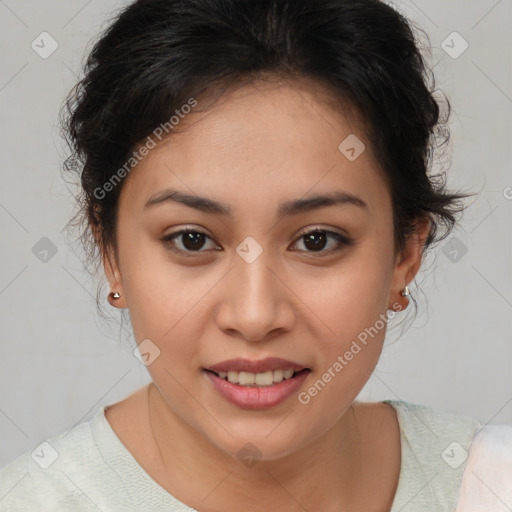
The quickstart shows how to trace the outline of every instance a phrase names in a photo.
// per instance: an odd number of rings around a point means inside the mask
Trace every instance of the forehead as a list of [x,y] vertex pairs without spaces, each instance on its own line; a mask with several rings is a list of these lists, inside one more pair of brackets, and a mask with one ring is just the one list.
[[[348,104],[344,106],[331,92],[313,81],[259,81],[229,91],[206,110],[192,111],[181,119],[177,130],[155,148],[132,170],[123,186],[121,201],[129,202],[131,208],[142,209],[149,197],[168,187],[212,198],[233,205],[233,210],[244,204],[264,206],[276,202],[342,187],[345,191],[361,196],[371,207],[380,208],[389,206],[383,181],[377,164],[373,157],[364,124]],[[358,152],[364,148],[354,161],[348,158],[339,145],[346,140],[359,143]]]

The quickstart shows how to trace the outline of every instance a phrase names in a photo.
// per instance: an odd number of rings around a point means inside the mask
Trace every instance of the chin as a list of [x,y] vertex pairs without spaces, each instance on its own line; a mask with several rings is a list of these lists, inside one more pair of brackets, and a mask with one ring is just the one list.
[[[253,467],[259,462],[270,462],[285,458],[308,444],[311,440],[311,436],[297,438],[297,425],[288,419],[283,420],[265,421],[264,426],[248,419],[251,425],[240,421],[235,427],[227,422],[223,422],[222,439],[210,437],[209,441],[228,456],[239,461],[247,467]],[[286,429],[286,422],[290,423]]]

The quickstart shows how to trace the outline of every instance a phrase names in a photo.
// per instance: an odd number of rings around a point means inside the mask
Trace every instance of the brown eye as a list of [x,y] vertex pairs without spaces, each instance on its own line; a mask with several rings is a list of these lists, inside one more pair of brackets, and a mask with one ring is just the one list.
[[[296,243],[303,240],[304,246],[307,248],[301,252],[314,253],[319,253],[323,256],[340,251],[346,247],[353,244],[352,240],[336,232],[316,228],[302,234]],[[203,250],[207,240],[214,240],[203,232],[198,230],[187,229],[181,230],[166,236],[161,240],[165,247],[172,251],[186,255],[194,255],[203,252],[207,252],[208,248]],[[210,250],[218,250],[221,248],[213,242]],[[326,251],[325,248],[329,246],[329,240],[336,241]]]
[[[166,236],[162,239],[162,243],[168,248],[176,252],[184,253],[205,252],[200,250],[205,246],[205,240],[208,239],[212,240],[209,236],[202,232],[197,230],[182,230]],[[218,247],[215,243],[213,248]],[[176,245],[181,246],[177,248]]]
[[[306,252],[316,252],[328,254],[340,251],[345,247],[351,245],[352,241],[348,238],[338,233],[332,231],[319,229],[318,228],[311,231],[306,232],[301,235],[298,241],[304,240],[304,245],[306,248]],[[335,241],[334,245],[327,250],[324,250],[328,242],[329,238],[334,239]]]

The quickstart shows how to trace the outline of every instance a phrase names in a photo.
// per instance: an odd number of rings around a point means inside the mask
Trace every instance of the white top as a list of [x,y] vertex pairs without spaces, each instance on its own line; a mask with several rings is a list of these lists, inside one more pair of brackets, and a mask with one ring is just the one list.
[[512,426],[506,425],[490,425],[476,431],[461,484],[461,494],[457,506],[456,512],[478,512],[482,511],[503,512],[512,512]]
[[[52,437],[40,444],[32,451],[20,456],[0,471],[0,512],[99,512],[191,512],[195,510],[171,495],[149,476],[118,438],[104,415],[107,405],[100,408],[91,420],[82,423],[61,434]],[[401,466],[398,486],[391,512],[502,512],[512,510],[512,426],[505,425],[484,427],[476,420],[401,401],[387,400],[397,411],[401,436]]]

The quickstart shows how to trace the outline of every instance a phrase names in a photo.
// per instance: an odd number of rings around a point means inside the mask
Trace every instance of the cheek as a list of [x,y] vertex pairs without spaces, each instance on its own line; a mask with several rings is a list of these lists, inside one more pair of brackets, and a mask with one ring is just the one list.
[[[310,332],[309,337],[318,340],[318,356],[325,368],[332,365],[338,356],[344,354],[354,340],[369,341],[350,365],[360,367],[364,375],[379,355],[385,330],[374,326],[387,307],[386,303],[390,277],[383,260],[387,257],[378,232],[366,236],[355,249],[340,258],[338,263],[325,268],[304,263],[292,265],[285,273],[288,287],[294,292],[288,298],[297,310],[297,324]],[[230,278],[226,275],[224,284],[218,281],[226,271],[223,265],[216,266],[214,262],[197,266],[179,264],[155,239],[143,234],[120,230],[119,234],[123,281],[135,337],[138,343],[148,338],[168,353],[191,358],[202,337],[201,332],[212,320],[212,310],[222,299],[222,288]],[[210,303],[210,299],[215,296],[218,303]]]
[[370,328],[386,310],[392,274],[386,264],[386,255],[375,250],[376,243],[369,240],[361,242],[357,248],[341,259],[339,263],[328,269],[308,269],[304,265],[300,273],[298,269],[289,285],[304,303],[304,312],[308,311],[311,318],[315,317],[327,340],[332,340],[334,344],[344,342],[357,335],[366,328]]
[[183,392],[184,388],[192,389],[200,372],[199,368],[202,362],[201,343],[206,338],[205,331],[212,323],[212,312],[208,304],[208,294],[220,279],[216,273],[200,271],[198,267],[183,267],[163,261],[161,255],[152,258],[133,258],[127,268],[126,291],[129,301],[130,319],[137,344],[146,341],[150,350],[156,353],[157,357],[147,367],[153,380],[161,385],[170,402],[177,407],[185,407],[190,396]]
[[203,283],[192,275],[200,271],[198,267],[183,267],[173,262],[160,241],[144,232],[136,232],[136,226],[128,228],[125,222],[125,227],[119,230],[119,243],[121,258],[121,269],[123,284],[135,336],[138,341],[147,338],[163,339],[166,333],[169,338],[172,332],[190,322],[190,316],[187,316],[207,290],[207,283]]
[[[317,432],[319,420],[322,425],[334,425],[357,397],[371,376],[378,362],[381,353],[387,325],[386,316],[376,311],[373,315],[366,311],[356,308],[353,315],[345,317],[338,311],[337,324],[337,335],[318,339],[316,347],[317,368],[308,383],[297,395],[296,400],[301,420],[301,428]],[[349,310],[352,306],[350,302],[341,302],[340,307]]]
[[[186,346],[191,349],[193,345],[190,340],[199,335],[202,320],[198,318],[202,311],[200,304],[202,298],[208,291],[209,280],[188,281],[182,274],[174,274],[167,269],[167,273],[158,273],[158,266],[144,271],[139,275],[133,275],[128,287],[130,316],[131,321],[136,339],[150,338],[164,350],[183,351]],[[169,344],[177,345],[171,348]]]
[[306,400],[318,396],[318,403],[325,401],[325,405],[335,396],[355,397],[371,375],[379,359],[385,336],[387,325],[387,304],[390,282],[390,274],[385,266],[370,247],[360,247],[356,254],[345,260],[343,264],[330,272],[328,276],[316,280],[303,276],[292,287],[300,297],[306,297],[304,312],[308,312],[311,321],[310,326],[315,325],[311,337],[316,340],[315,347],[320,367],[317,376],[320,380]]

